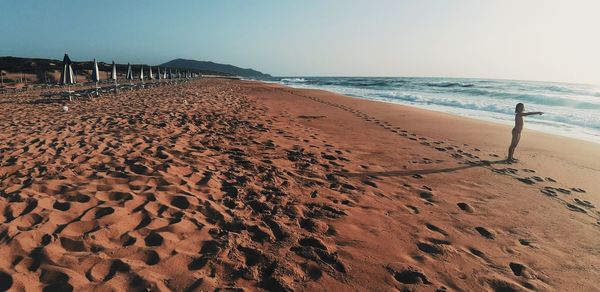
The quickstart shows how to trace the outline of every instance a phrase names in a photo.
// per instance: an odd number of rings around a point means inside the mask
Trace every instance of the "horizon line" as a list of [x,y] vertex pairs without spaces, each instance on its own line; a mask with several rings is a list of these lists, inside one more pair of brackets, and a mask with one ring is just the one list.
[[[296,78],[300,77],[317,78],[431,78],[464,79],[496,80],[501,81],[539,82],[554,83],[593,86],[600,86],[600,83],[595,83],[576,81],[565,81],[533,79],[516,79],[508,78],[486,77],[467,77],[463,76],[459,77],[443,76],[438,76],[410,75],[405,76],[375,75],[278,75],[261,71],[250,67],[246,68],[237,66],[230,63],[216,63],[218,64],[229,65],[244,69],[251,69],[270,76],[274,78],[284,78],[289,77]],[[165,63],[175,60],[180,59],[192,61],[209,62],[215,63],[214,61],[190,59],[183,57],[177,57],[173,59],[156,65],[149,65],[145,63],[132,64],[135,65],[160,66]],[[5,55],[0,57],[27,58],[31,58],[56,60],[62,62],[60,59],[55,59],[48,57],[22,57]],[[111,63],[115,61],[113,60],[110,62],[97,61],[100,63]],[[88,61],[76,61],[79,62],[93,62],[93,59]],[[65,54],[69,54],[66,51]]]

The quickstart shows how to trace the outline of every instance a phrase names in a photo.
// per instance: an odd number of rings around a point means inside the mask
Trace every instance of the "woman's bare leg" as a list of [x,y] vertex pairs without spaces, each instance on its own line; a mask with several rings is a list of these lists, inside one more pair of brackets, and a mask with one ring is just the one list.
[[507,160],[514,160],[514,156],[513,158],[514,152],[519,142],[520,138],[520,133],[514,132],[513,131],[512,137],[511,144],[509,147],[508,152],[508,156]]

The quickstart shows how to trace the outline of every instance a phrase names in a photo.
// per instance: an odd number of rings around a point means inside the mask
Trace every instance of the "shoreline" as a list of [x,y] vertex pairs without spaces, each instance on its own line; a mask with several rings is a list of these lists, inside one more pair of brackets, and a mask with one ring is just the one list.
[[[284,84],[279,81],[249,80],[250,81],[264,82],[270,84],[277,84],[297,89],[322,90],[355,98],[371,101],[381,102],[406,106],[463,117],[483,121],[506,125],[511,125],[513,120],[507,119],[496,118],[492,116],[478,115],[480,112],[474,109],[447,107],[442,105],[433,105],[433,107],[424,105],[404,103],[386,99],[382,97],[372,97],[374,98],[360,96],[348,95],[331,89],[314,87],[300,85],[296,87],[292,84]],[[539,132],[593,143],[600,144],[600,133],[586,133],[587,129],[583,127],[567,124],[556,126],[547,126],[555,122],[543,121],[530,122],[531,129]],[[537,82],[535,81],[492,79],[464,78],[445,78],[445,80],[457,79],[458,80],[491,80],[508,81]],[[562,129],[562,126],[579,130],[575,133],[567,129]],[[562,84],[569,84],[591,86],[590,84],[576,83],[563,83]],[[541,83],[554,83],[561,84],[560,82],[554,82],[538,81]],[[500,115],[502,114],[493,112],[492,115]],[[305,78],[303,77],[293,77],[296,78]],[[435,77],[439,79],[444,77]]]
[[[321,89],[296,88],[281,84],[254,80],[248,82],[256,82],[262,84],[280,86],[287,89],[310,92],[315,92],[321,95],[331,95],[340,98],[349,104],[353,104],[352,100],[356,100],[355,104],[359,104],[369,108],[369,104],[377,105],[379,114],[388,106],[402,114],[410,113],[411,126],[416,130],[420,130],[422,134],[430,134],[430,129],[426,120],[441,118],[443,123],[452,124],[443,128],[449,133],[435,132],[434,138],[445,139],[458,143],[481,144],[480,148],[487,148],[501,158],[505,158],[511,139],[512,126],[505,124],[412,106],[349,96]],[[521,140],[514,156],[535,157],[543,153],[545,159],[551,160],[552,164],[546,167],[536,160],[520,160],[527,166],[548,169],[553,174],[571,173],[568,179],[600,191],[600,183],[594,183],[593,176],[587,175],[580,176],[579,167],[590,169],[600,175],[600,150],[597,143],[585,140],[529,129],[526,121]],[[566,164],[571,171],[562,171],[560,164]],[[427,118],[419,119],[418,114],[422,114]],[[571,148],[577,155],[566,150]],[[489,143],[481,143],[483,139]],[[420,128],[418,124],[426,125]],[[385,117],[391,117],[387,113]]]
[[[242,80],[249,82],[254,82],[268,86],[273,85],[292,90],[311,92],[316,92],[320,95],[330,95],[347,99],[347,103],[352,103],[352,100],[361,101],[356,104],[363,104],[367,105],[371,103],[375,105],[379,108],[383,108],[387,105],[400,112],[409,112],[415,114],[422,113],[433,119],[438,118],[442,118],[444,122],[450,122],[455,126],[459,126],[464,123],[476,130],[476,134],[471,135],[467,133],[460,134],[455,132],[458,137],[481,136],[494,141],[494,150],[501,149],[503,144],[505,144],[503,155],[507,151],[511,138],[510,134],[512,129],[512,124],[508,123],[503,123],[434,110],[416,106],[352,96],[346,95],[323,89],[301,88],[294,87],[279,83],[274,83],[257,80]],[[545,148],[549,144],[544,142],[544,147],[537,146],[531,142],[540,139],[544,141],[552,141],[556,144],[562,145],[559,148],[551,146],[543,151],[553,150],[557,152],[563,152],[562,149],[565,142],[568,147],[585,151],[581,155],[586,157],[589,153],[590,160],[595,161],[596,158],[600,159],[600,150],[595,151],[599,143],[591,141],[563,135],[554,134],[543,131],[528,128],[528,124],[526,120],[523,132],[523,136],[517,150],[517,154],[526,146],[526,152],[530,154],[533,150]],[[493,129],[487,132],[476,129],[480,127]],[[596,163],[596,167],[590,167],[600,172],[600,163]],[[445,138],[452,139],[452,135],[442,135],[441,138]],[[467,139],[467,142],[480,141],[477,139]],[[494,133],[506,138],[497,139]],[[534,136],[527,143],[527,136]]]

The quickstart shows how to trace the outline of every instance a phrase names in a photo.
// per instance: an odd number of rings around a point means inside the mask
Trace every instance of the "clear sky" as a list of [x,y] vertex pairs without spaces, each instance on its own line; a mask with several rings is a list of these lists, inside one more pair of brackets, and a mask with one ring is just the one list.
[[313,76],[417,76],[472,77],[576,82],[600,84],[600,0],[383,0],[308,0],[298,1],[284,0],[168,1],[62,0],[44,1],[22,0],[0,0],[0,55],[60,58],[65,51],[75,60],[88,60],[94,58],[105,61],[159,64],[178,57],[234,64],[241,67],[249,67],[278,76],[308,75]]

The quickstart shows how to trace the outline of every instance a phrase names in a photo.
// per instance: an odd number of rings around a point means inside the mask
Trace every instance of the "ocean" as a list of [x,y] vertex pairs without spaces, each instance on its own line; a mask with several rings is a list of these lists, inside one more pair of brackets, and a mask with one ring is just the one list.
[[510,125],[514,124],[514,107],[519,102],[525,103],[526,111],[543,111],[545,115],[526,117],[526,128],[538,130],[544,132],[600,143],[600,86],[592,85],[549,82],[480,79],[452,78],[434,78],[370,77],[366,78],[356,77],[283,77],[264,81],[281,83],[291,87],[321,89],[359,98],[406,105],[468,117]]

